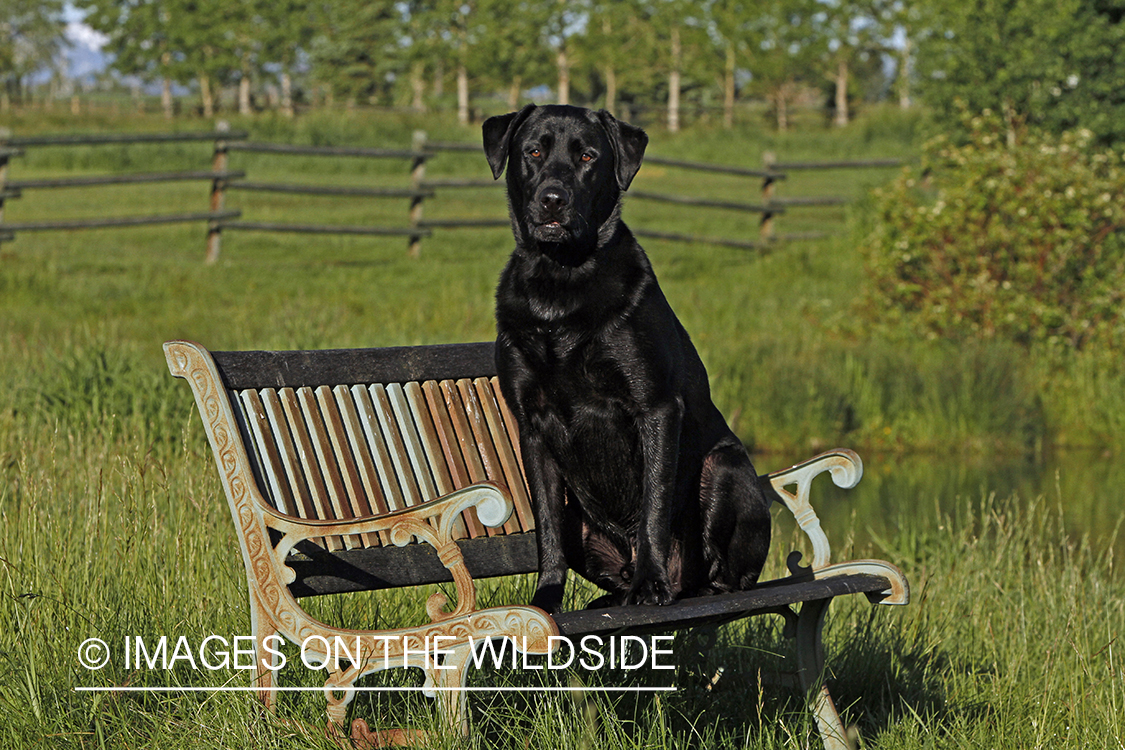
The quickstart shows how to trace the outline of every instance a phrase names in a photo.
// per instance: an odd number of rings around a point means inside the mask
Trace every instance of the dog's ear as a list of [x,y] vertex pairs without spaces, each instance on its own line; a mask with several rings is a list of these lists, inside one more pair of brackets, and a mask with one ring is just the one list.
[[509,152],[509,148],[512,136],[527,117],[537,106],[533,104],[529,104],[519,111],[492,117],[485,120],[482,127],[484,150],[495,180],[503,174]]
[[619,121],[604,109],[595,113],[608,134],[614,153],[616,175],[620,190],[627,190],[640,167],[648,141],[648,136],[642,129]]

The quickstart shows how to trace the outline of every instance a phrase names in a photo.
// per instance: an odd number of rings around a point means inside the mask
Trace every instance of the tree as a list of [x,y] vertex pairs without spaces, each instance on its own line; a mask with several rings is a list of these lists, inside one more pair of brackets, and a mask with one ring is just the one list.
[[61,46],[64,25],[62,20],[63,0],[0,0],[0,80],[2,80],[4,101],[13,96],[19,98],[22,94],[25,77],[53,63]]
[[877,8],[872,0],[835,0],[824,4],[823,9],[814,14],[818,38],[816,42],[823,74],[831,81],[834,89],[834,126],[845,127],[850,122],[849,99],[849,85],[854,72],[863,57],[871,54],[880,48],[879,28],[876,22]]
[[264,67],[268,66],[276,70],[280,86],[280,105],[282,113],[289,117],[293,116],[292,74],[302,50],[308,50],[316,30],[313,4],[308,0],[275,0],[269,3],[261,3],[258,30],[261,42],[261,59]]
[[372,3],[361,0],[340,0],[322,5],[317,32],[310,49],[310,59],[314,74],[336,94],[352,102],[363,100],[374,102],[387,95],[394,78],[405,71],[408,54],[403,32],[405,20],[398,7],[389,3]]
[[754,33],[759,40],[751,68],[755,87],[762,92],[773,107],[778,129],[784,133],[789,127],[789,106],[814,67],[814,58],[817,51],[814,45],[813,15],[820,9],[818,0],[770,0],[761,7],[761,14],[754,22]]
[[723,123],[725,128],[729,129],[733,127],[737,66],[739,57],[746,57],[752,34],[749,9],[742,0],[717,0],[709,6],[711,32],[715,39],[715,47],[723,57],[723,73],[721,79],[721,85],[723,93]]
[[473,50],[473,69],[480,71],[481,81],[507,91],[507,105],[509,110],[514,110],[519,106],[521,93],[525,88],[550,79],[553,63],[550,48],[545,44],[528,44],[527,39],[537,39],[544,29],[550,28],[551,15],[557,11],[557,0],[546,3],[531,0],[480,0],[480,20],[487,43],[478,45]]
[[1002,114],[1007,124],[1007,139],[1013,143],[1022,123],[1040,125],[1055,131],[1077,126],[1089,127],[1103,142],[1125,141],[1125,87],[1120,86],[1120,71],[1125,68],[1125,1],[1112,0],[979,0],[969,3],[947,1],[937,7],[936,32],[919,49],[918,64],[924,96],[948,125],[957,124],[959,101],[976,113],[990,108]]
[[654,42],[651,24],[646,17],[642,0],[594,0],[589,7],[585,33],[573,41],[585,69],[597,84],[597,91],[606,110],[616,115],[622,98],[630,92],[650,88],[653,84],[651,62]]

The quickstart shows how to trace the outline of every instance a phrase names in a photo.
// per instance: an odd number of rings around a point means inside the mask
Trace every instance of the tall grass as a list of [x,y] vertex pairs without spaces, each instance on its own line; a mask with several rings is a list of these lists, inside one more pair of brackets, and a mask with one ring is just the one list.
[[[185,420],[173,445],[159,448],[122,428],[131,418],[117,416],[77,434],[54,429],[37,416],[14,430],[9,417],[0,448],[4,463],[0,493],[0,654],[0,747],[88,747],[331,747],[314,727],[322,721],[323,699],[315,693],[284,696],[277,721],[251,722],[254,698],[244,694],[97,695],[73,691],[84,685],[205,686],[247,683],[245,672],[124,670],[119,655],[100,672],[88,672],[75,662],[79,643],[96,636],[119,648],[126,636],[185,636],[196,645],[211,633],[229,637],[249,633],[241,559],[197,419]],[[1059,496],[1037,499],[986,495],[963,500],[921,522],[909,504],[922,498],[903,498],[892,531],[856,548],[854,526],[834,529],[841,556],[877,556],[900,563],[912,581],[913,603],[905,608],[872,607],[863,600],[837,602],[827,630],[831,687],[848,723],[857,723],[866,747],[1121,747],[1125,736],[1121,657],[1116,639],[1125,625],[1125,588],[1110,546],[1097,546],[1066,528]],[[793,654],[772,617],[721,627],[716,643],[698,658],[690,636],[675,642],[677,693],[654,696],[473,694],[474,747],[804,747],[816,744],[802,701],[780,676],[793,667]],[[386,626],[419,620],[422,594],[394,592],[379,595],[331,597],[308,603],[314,614],[329,621]],[[540,675],[492,668],[471,677],[474,685],[564,684],[574,676],[591,685],[663,685],[673,678],[663,672]],[[368,696],[357,699],[356,713],[382,728],[399,722],[424,727],[432,715],[425,699]],[[526,601],[531,581],[485,582],[484,604]],[[774,575],[797,540],[779,517],[771,566]],[[317,675],[288,667],[282,684],[316,685]],[[414,676],[398,673],[374,678],[376,684],[416,684]],[[701,684],[721,666],[725,672],[713,691]],[[445,737],[435,747],[461,746],[456,738]]]
[[[333,747],[318,731],[325,703],[319,694],[287,695],[276,720],[251,721],[255,704],[249,694],[92,694],[75,692],[79,685],[247,684],[246,673],[126,670],[119,658],[97,673],[78,666],[77,646],[91,636],[120,647],[125,636],[247,635],[249,626],[240,556],[214,466],[186,385],[167,376],[159,344],[170,338],[193,338],[213,349],[343,347],[481,340],[493,336],[491,294],[512,239],[504,230],[436,234],[413,262],[396,241],[227,233],[220,263],[205,267],[200,226],[21,235],[0,257],[0,747]],[[868,747],[1123,747],[1120,635],[1125,597],[1114,535],[1122,478],[1116,463],[1097,457],[1060,473],[1056,489],[1025,481],[1042,448],[1069,443],[1119,450],[1125,383],[1105,361],[1043,362],[1002,346],[950,349],[929,343],[872,341],[848,333],[851,302],[862,278],[853,232],[840,222],[833,238],[759,254],[654,241],[645,243],[665,290],[709,367],[715,398],[748,444],[779,453],[756,460],[764,471],[834,442],[868,450],[867,500],[858,503],[830,486],[818,488],[822,515],[840,555],[884,557],[904,567],[915,589],[907,608],[871,608],[864,601],[836,603],[827,633],[833,695]],[[676,644],[678,692],[658,697],[473,695],[474,747],[807,747],[816,745],[802,699],[777,675],[794,661],[774,617],[725,626],[700,662],[690,637]],[[677,137],[654,130],[654,147],[669,155],[755,165],[764,149],[789,157],[905,153],[920,123],[870,120],[841,135],[818,132],[779,136],[747,124],[735,136],[705,125]],[[327,117],[241,123],[261,137],[322,143],[407,144],[410,130],[422,125],[437,139],[471,139],[453,123],[339,114]],[[4,207],[9,221],[61,215],[138,213],[152,206],[205,205],[206,187],[169,184],[137,190],[30,193]],[[402,624],[422,617],[416,592],[328,597],[308,604],[316,615],[343,625]],[[405,181],[404,166],[310,160],[291,164],[258,157],[248,163],[256,179],[328,179],[358,183]],[[362,222],[403,217],[406,206],[238,196],[239,204],[267,216]],[[91,150],[74,157],[38,150],[12,167],[12,177],[118,169],[120,155]],[[632,200],[626,218],[689,231],[753,234],[756,228],[730,216],[683,218]],[[355,710],[380,725],[427,722],[426,700],[365,696]],[[503,215],[501,192],[488,192],[427,203],[427,216]],[[126,151],[134,169],[199,168],[209,153],[184,149]],[[816,190],[858,195],[879,173],[823,175]],[[485,603],[527,601],[527,578],[483,585]],[[472,678],[477,685],[534,685],[527,673],[491,669]],[[791,522],[778,518],[772,565],[775,573],[795,541]],[[664,684],[665,674],[578,676],[607,684]],[[15,131],[59,129],[67,119],[18,122]],[[318,674],[286,671],[287,684],[316,685]],[[438,172],[487,168],[469,155]],[[914,454],[895,467],[871,448]],[[944,480],[937,470],[941,453],[962,473]],[[702,179],[695,187],[720,193],[736,187]],[[417,675],[393,674],[371,679],[413,684]],[[721,666],[726,669],[715,691],[701,686]],[[82,127],[120,128],[108,118]],[[672,174],[640,175],[656,186]],[[435,747],[463,746],[446,736]]]

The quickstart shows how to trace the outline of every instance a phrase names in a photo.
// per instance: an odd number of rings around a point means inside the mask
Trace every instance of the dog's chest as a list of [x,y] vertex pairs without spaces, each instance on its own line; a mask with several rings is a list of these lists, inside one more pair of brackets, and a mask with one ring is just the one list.
[[638,422],[640,407],[630,385],[629,373],[618,363],[598,355],[598,348],[576,348],[564,351],[548,348],[541,350],[544,356],[527,359],[530,376],[521,395],[521,406],[529,428],[540,436],[562,470],[568,484],[583,504],[593,503],[614,517],[634,507],[640,490],[643,461]]

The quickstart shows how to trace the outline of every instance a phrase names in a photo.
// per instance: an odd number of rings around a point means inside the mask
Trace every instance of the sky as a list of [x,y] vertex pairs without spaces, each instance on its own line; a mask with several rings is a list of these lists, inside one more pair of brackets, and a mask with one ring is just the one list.
[[64,8],[63,18],[66,23],[65,36],[69,44],[64,53],[68,62],[68,75],[74,79],[83,79],[101,72],[105,68],[106,59],[101,50],[108,39],[82,22],[86,14],[68,3]]

